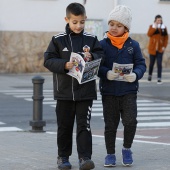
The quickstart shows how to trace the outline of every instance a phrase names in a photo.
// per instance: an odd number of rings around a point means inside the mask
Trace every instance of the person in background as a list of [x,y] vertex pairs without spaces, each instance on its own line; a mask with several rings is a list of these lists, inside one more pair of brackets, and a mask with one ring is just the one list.
[[168,43],[168,34],[166,26],[163,24],[162,17],[161,15],[156,15],[155,18],[154,22],[151,26],[150,24],[147,34],[149,38],[148,52],[149,54],[150,61],[149,65],[148,78],[149,83],[152,79],[152,75],[155,62],[156,59],[157,61],[157,84],[162,84],[162,66],[163,54]]
[[[98,75],[100,78],[99,86],[102,97],[103,111],[104,120],[105,124],[105,133],[104,131],[107,154],[104,165],[105,167],[109,167],[116,166],[115,146],[117,130],[121,117],[124,128],[124,138],[122,150],[122,164],[125,166],[131,166],[133,162],[132,153],[131,149],[134,137],[136,132],[137,122],[137,94],[139,85],[138,84],[138,80],[142,78],[146,70],[146,66],[144,57],[142,55],[139,43],[129,37],[129,32],[131,25],[132,15],[131,11],[128,7],[123,5],[119,5],[114,8],[110,13],[108,19],[108,31],[105,38],[99,42],[104,49],[105,57],[99,69]],[[133,64],[133,69],[130,73],[127,69],[122,76],[122,72],[121,74],[122,79],[119,80],[120,73],[121,69],[117,69],[118,72],[114,71],[113,67],[113,63],[124,64]]]
[[91,115],[93,100],[97,99],[96,82],[97,81],[93,80],[83,84],[79,84],[78,80],[66,74],[73,68],[74,62],[70,62],[71,52],[79,53],[84,59],[89,62],[103,57],[103,51],[99,42],[96,36],[90,34],[85,32],[84,30],[86,18],[86,12],[84,6],[78,3],[72,3],[67,6],[66,11],[66,15],[65,20],[67,24],[65,32],[53,36],[51,41],[44,55],[44,66],[48,69],[53,73],[54,95],[54,99],[57,100],[56,109],[57,123],[58,127],[57,134],[58,154],[58,158],[57,162],[58,166],[58,169],[62,170],[71,169],[72,165],[69,161],[69,157],[71,156],[72,152],[73,130],[74,123],[76,118],[77,129],[76,134],[77,149],[79,162],[79,170],[89,170],[95,167],[94,163],[91,159],[92,153],[92,137],[90,125]]

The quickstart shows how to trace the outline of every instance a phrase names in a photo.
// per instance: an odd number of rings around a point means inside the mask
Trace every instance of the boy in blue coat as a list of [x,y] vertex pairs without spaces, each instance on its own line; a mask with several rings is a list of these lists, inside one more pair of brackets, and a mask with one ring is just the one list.
[[[73,128],[76,117],[77,129],[76,140],[77,144],[77,148],[79,163],[79,170],[89,170],[95,167],[94,163],[91,159],[92,153],[92,137],[90,125],[92,105],[94,99],[97,99],[96,86],[95,80],[93,80],[83,84],[79,84],[77,80],[67,74],[74,64],[74,62],[70,62],[70,58],[71,52],[79,53],[87,61],[95,60],[103,57],[103,51],[99,42],[96,36],[84,32],[84,28],[86,19],[86,14],[84,6],[78,3],[72,3],[67,6],[66,11],[66,15],[65,19],[67,23],[65,32],[53,36],[51,41],[44,55],[44,66],[52,72],[53,72],[54,96],[54,99],[57,100],[56,111],[58,129],[57,132],[58,156],[58,168],[61,170],[71,169],[71,163],[69,162],[69,158],[72,153]],[[88,46],[88,50],[86,49]]]
[[[100,82],[99,86],[102,97],[103,108],[103,112],[105,125],[105,139],[107,154],[104,166],[108,167],[112,166],[116,166],[115,145],[116,138],[116,134],[120,119],[121,117],[124,128],[124,139],[122,151],[122,162],[124,166],[130,166],[133,162],[131,148],[136,131],[137,123],[137,102],[138,80],[142,78],[146,70],[145,60],[142,55],[139,43],[129,37],[129,32],[131,24],[132,16],[131,11],[128,7],[124,6],[116,6],[110,13],[108,19],[108,31],[105,38],[100,42],[104,50],[105,56],[104,62],[101,65],[98,75],[100,78]],[[118,67],[116,72],[113,68],[113,63],[122,64],[133,64],[132,72],[129,73],[130,69],[126,69],[126,65],[122,70]]]

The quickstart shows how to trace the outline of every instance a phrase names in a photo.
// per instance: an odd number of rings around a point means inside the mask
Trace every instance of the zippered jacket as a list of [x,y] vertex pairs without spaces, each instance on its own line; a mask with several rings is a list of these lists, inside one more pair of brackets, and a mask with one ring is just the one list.
[[[105,56],[105,58],[99,69],[98,75],[100,78],[99,88],[102,95],[109,95],[122,96],[126,94],[133,93],[137,93],[138,89],[138,80],[142,78],[146,70],[146,67],[145,60],[142,55],[139,43],[129,37],[124,44],[124,46],[120,50],[116,47],[112,45],[109,38],[104,38],[100,43],[102,46],[104,50]],[[133,64],[133,71],[136,75],[136,79],[133,83],[123,81],[119,81],[113,80],[111,81],[107,79],[107,71],[112,70],[113,64],[113,63],[124,64]]]
[[74,78],[66,74],[69,71],[65,69],[65,65],[67,61],[68,63],[70,59],[71,52],[80,53],[84,52],[83,51],[83,47],[87,44],[90,48],[90,52],[93,60],[100,58],[102,58],[104,54],[100,44],[96,36],[87,33],[83,31],[81,33],[77,34],[76,34],[69,29],[69,25],[67,23],[66,28],[66,32],[60,33],[52,37],[52,39],[45,53],[44,54],[44,65],[47,69],[53,73],[54,99],[59,100],[72,100],[77,101],[93,99],[97,99],[96,86],[96,82],[95,80],[87,82],[88,83],[80,84],[78,83],[77,79]]

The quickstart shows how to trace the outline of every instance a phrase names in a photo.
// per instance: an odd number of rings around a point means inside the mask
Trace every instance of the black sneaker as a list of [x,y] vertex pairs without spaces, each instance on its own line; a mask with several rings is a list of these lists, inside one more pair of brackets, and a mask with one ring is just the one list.
[[150,74],[148,77],[148,81],[151,82],[152,78],[152,76]]
[[67,170],[71,169],[72,166],[71,165],[68,158],[66,157],[58,157],[57,163],[58,165],[58,169],[63,170]]
[[94,169],[95,166],[93,161],[87,157],[83,157],[85,158],[80,158],[79,161],[79,169],[82,170],[89,170]]
[[162,82],[159,78],[159,80],[157,80],[157,84],[162,84]]

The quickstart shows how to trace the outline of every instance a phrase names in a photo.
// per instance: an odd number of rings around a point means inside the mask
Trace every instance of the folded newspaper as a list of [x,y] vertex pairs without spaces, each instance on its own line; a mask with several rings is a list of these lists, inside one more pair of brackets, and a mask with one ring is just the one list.
[[67,74],[77,79],[80,85],[81,84],[82,84],[93,80],[97,78],[98,70],[100,65],[101,59],[97,59],[89,62],[85,62],[81,55],[80,55],[77,53],[72,52],[70,57],[70,61],[74,63],[74,65],[72,69],[71,68]]
[[120,81],[128,81],[124,78],[124,74],[128,74],[132,73],[133,68],[133,64],[123,64],[113,63],[113,68],[112,69],[115,73],[119,73],[118,77],[113,80]]

